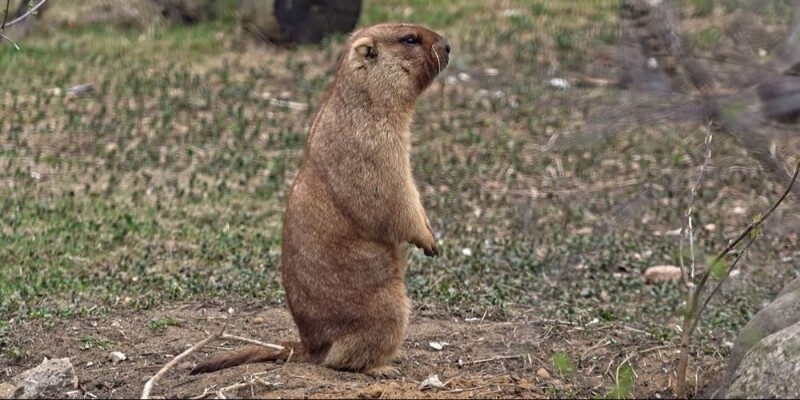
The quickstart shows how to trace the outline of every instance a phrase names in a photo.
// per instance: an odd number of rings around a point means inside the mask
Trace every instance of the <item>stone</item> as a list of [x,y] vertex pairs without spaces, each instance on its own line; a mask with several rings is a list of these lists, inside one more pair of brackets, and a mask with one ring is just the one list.
[[742,359],[750,349],[765,337],[784,329],[800,321],[800,292],[796,291],[780,296],[757,313],[753,317],[741,330],[735,342],[730,354],[726,375],[728,383],[733,374],[737,370]]
[[733,377],[726,395],[727,398],[800,398],[800,322],[770,335],[751,348],[743,358]]
[[725,390],[730,387],[734,377],[740,367],[742,361],[748,352],[765,338],[800,322],[800,290],[793,290],[779,296],[757,313],[753,317],[740,331],[734,343],[729,356],[725,374],[716,392],[711,396],[715,398],[726,398]]
[[550,373],[544,368],[540,368],[536,373],[537,377],[538,377],[541,379],[550,379],[551,377]]
[[127,359],[126,355],[123,353],[118,351],[114,351],[109,354],[109,359],[114,365],[118,363]]
[[[60,359],[46,359],[38,366],[23,372],[11,379],[10,383],[13,387],[13,397],[26,399],[37,398],[61,398],[65,396],[67,392],[77,389],[79,381],[73,366],[67,357]],[[3,395],[10,388],[2,387]]]
[[10,383],[0,383],[0,399],[9,399],[13,397],[16,389],[16,386]]
[[682,277],[681,271],[679,267],[670,265],[661,265],[648,268],[644,273],[645,282],[649,283],[670,282],[681,281]]

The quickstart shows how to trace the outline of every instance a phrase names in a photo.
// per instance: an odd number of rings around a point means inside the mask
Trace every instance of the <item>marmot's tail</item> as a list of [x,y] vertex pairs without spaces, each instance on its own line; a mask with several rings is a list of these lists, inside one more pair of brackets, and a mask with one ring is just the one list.
[[282,342],[283,350],[270,349],[262,346],[254,345],[216,355],[210,359],[198,364],[190,373],[191,375],[212,372],[244,364],[271,361],[287,361],[291,355],[291,361],[301,361],[306,358],[301,343],[297,342]]

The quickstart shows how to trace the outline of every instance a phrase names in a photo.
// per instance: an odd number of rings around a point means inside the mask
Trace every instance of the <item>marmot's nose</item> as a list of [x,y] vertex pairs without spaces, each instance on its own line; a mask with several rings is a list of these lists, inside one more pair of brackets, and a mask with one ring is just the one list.
[[451,49],[451,46],[449,42],[445,38],[444,40],[444,47],[447,54],[449,54]]

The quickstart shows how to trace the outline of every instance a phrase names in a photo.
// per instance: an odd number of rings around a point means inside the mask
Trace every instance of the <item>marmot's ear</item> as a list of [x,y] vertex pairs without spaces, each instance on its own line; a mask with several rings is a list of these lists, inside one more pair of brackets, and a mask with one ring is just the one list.
[[374,45],[374,40],[370,37],[363,37],[358,39],[354,42],[352,46],[353,56],[363,59],[373,59],[377,57],[377,51]]

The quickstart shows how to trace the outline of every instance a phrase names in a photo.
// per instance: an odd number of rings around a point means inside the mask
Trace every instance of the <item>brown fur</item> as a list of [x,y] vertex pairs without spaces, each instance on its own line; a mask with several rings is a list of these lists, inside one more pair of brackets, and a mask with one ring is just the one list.
[[[290,193],[284,219],[281,270],[288,306],[299,331],[301,343],[287,344],[288,348],[280,352],[258,347],[250,347],[221,355],[198,366],[192,373],[208,372],[249,362],[285,359],[291,353],[303,360],[333,368],[383,376],[395,375],[399,372],[389,364],[398,354],[406,333],[410,308],[405,286],[406,261],[403,243],[413,243],[429,256],[438,255],[438,248],[412,176],[410,161],[410,125],[417,98],[448,63],[449,44],[443,37],[421,26],[406,24],[382,24],[356,31],[351,37],[341,58],[336,76],[310,127],[303,163]],[[419,38],[420,43],[405,43],[409,37]]]

